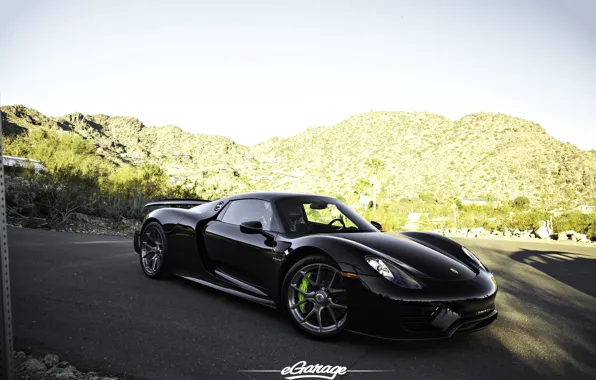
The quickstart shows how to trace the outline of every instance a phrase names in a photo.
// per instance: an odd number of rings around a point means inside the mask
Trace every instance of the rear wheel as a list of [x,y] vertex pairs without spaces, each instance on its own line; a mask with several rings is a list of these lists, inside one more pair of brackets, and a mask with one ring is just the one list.
[[141,248],[140,261],[143,272],[150,278],[164,278],[167,274],[167,243],[165,233],[161,225],[156,222],[151,222],[142,231],[140,240]]
[[314,338],[323,339],[333,338],[345,329],[347,320],[347,295],[345,285],[339,270],[333,261],[324,256],[315,255],[304,258],[294,265],[287,273],[282,286],[282,302],[294,326],[300,331]]

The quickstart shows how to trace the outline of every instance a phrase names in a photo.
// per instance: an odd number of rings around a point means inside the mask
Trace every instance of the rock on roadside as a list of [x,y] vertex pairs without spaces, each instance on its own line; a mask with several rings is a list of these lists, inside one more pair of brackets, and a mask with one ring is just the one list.
[[17,380],[118,380],[118,377],[105,377],[99,376],[97,372],[83,372],[78,370],[67,362],[63,361],[55,354],[47,354],[41,359],[26,355],[24,352],[16,352],[14,355],[15,375]]

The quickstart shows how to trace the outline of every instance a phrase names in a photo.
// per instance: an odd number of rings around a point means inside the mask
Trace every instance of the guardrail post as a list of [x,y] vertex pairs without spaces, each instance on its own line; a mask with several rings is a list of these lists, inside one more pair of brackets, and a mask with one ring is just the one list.
[[[4,164],[0,165],[0,299],[0,379],[14,380],[13,355],[13,344],[12,325],[9,268],[6,213],[5,181],[4,174]],[[3,134],[2,127],[2,114],[0,110],[0,157],[3,153],[3,147],[2,138]]]

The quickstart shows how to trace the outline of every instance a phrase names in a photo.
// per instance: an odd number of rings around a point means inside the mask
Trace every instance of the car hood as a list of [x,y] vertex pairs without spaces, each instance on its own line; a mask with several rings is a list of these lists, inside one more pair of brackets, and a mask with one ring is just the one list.
[[363,245],[388,256],[410,267],[435,280],[445,280],[450,281],[472,279],[478,273],[460,261],[439,251],[411,240],[405,237],[373,232],[374,233],[334,233],[333,236],[339,238],[355,242]]

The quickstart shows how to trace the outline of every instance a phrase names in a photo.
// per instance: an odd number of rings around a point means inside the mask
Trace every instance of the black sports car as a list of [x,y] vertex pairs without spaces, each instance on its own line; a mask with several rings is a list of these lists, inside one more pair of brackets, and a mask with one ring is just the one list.
[[[452,240],[433,233],[408,232],[392,235],[382,232],[380,223],[367,221],[336,198],[308,194],[255,192],[228,197],[215,201],[159,201],[146,206],[163,207],[149,212],[134,239],[135,252],[139,253],[142,270],[150,278],[174,275],[285,311],[298,330],[316,338],[328,338],[347,330],[374,336],[398,339],[449,337],[457,331],[478,330],[491,324],[497,317],[494,301],[497,293],[497,285],[494,276],[467,248]],[[189,209],[172,207],[181,206],[193,206]]]

